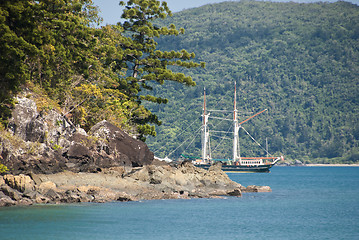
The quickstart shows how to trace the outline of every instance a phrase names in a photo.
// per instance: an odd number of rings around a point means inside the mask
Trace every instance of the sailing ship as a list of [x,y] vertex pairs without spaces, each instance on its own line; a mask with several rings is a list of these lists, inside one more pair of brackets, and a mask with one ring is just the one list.
[[[248,121],[258,115],[268,110],[267,109],[263,110],[248,118],[243,121],[239,122],[237,114],[238,111],[236,105],[236,84],[234,90],[234,99],[233,122],[233,158],[224,160],[225,159],[212,159],[210,151],[209,152],[210,146],[210,132],[208,128],[208,122],[210,113],[206,108],[206,93],[204,88],[204,99],[202,121],[202,155],[200,159],[195,159],[191,161],[195,164],[195,166],[207,169],[213,164],[217,161],[222,161],[222,170],[228,172],[269,172],[271,167],[273,167],[278,161],[283,160],[283,156],[279,157],[268,156],[268,144],[266,149],[267,155],[266,157],[241,157],[239,149],[239,131],[242,127],[242,124]],[[183,155],[182,156],[188,159],[192,157],[190,157]],[[254,141],[256,140],[252,137],[251,137]],[[257,142],[258,146],[260,144]]]

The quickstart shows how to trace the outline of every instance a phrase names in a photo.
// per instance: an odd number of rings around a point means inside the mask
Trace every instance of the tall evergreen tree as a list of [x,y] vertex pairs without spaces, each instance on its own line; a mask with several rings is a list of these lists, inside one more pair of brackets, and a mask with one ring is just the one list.
[[154,21],[158,19],[164,19],[172,14],[168,7],[166,2],[161,2],[154,0],[131,0],[126,3],[121,0],[120,5],[125,6],[122,17],[126,21],[118,24],[123,27],[125,36],[128,37],[126,41],[121,43],[124,53],[124,58],[120,60],[120,67],[127,69],[127,74],[119,79],[120,84],[119,89],[122,91],[138,104],[131,117],[131,121],[136,124],[140,139],[145,140],[144,135],[155,135],[154,126],[150,126],[149,123],[161,124],[158,118],[142,105],[140,105],[142,100],[145,100],[157,103],[167,103],[167,99],[162,98],[149,95],[144,96],[139,93],[144,89],[151,90],[147,82],[154,82],[162,85],[166,80],[179,82],[189,86],[194,86],[195,84],[191,77],[182,73],[174,72],[177,67],[191,68],[200,66],[204,67],[204,63],[199,64],[190,60],[195,57],[195,53],[189,53],[185,50],[168,52],[157,50],[157,43],[155,39],[163,35],[178,35],[185,32],[183,28],[178,30],[173,23],[168,27],[160,27]]

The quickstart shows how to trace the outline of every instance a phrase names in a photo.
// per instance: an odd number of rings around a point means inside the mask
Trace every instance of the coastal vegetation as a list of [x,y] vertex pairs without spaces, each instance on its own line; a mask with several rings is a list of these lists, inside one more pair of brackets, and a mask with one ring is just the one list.
[[[267,138],[270,152],[274,155],[283,155],[288,159],[295,159],[310,163],[356,163],[359,159],[359,85],[359,5],[341,1],[334,3],[277,3],[258,1],[243,1],[239,2],[225,2],[182,11],[165,20],[186,29],[186,33],[177,38],[168,37],[158,40],[162,50],[183,48],[196,53],[198,61],[206,61],[206,69],[192,69],[184,72],[193,77],[197,84],[194,88],[183,89],[175,83],[165,88],[155,88],[156,93],[169,99],[168,105],[151,106],[151,110],[161,118],[163,123],[157,130],[157,138],[149,138],[148,145],[160,157],[178,158],[181,153],[192,156],[200,156],[200,137],[190,143],[201,124],[203,97],[203,88],[206,88],[208,109],[220,109],[231,110],[233,105],[234,82],[237,82],[237,97],[240,119],[244,119],[264,109],[269,110],[242,125],[264,148],[260,148],[241,130],[240,144],[242,156],[263,156]],[[212,138],[213,158],[230,158],[231,141],[222,141],[222,138]],[[212,119],[210,129],[226,131],[231,126]]]
[[[177,30],[174,24],[162,28],[151,22],[157,19],[164,19],[172,14],[165,3],[153,0],[131,0],[126,3],[121,1],[121,5],[126,6],[122,14],[123,22],[98,28],[101,19],[98,15],[98,10],[90,0],[52,1],[43,0],[31,1],[1,1],[0,6],[0,76],[1,80],[0,97],[0,114],[1,124],[6,127],[16,95],[22,90],[28,89],[38,96],[37,101],[43,110],[56,108],[73,123],[87,130],[101,120],[106,119],[142,140],[148,135],[155,135],[153,124],[160,124],[158,118],[142,105],[143,100],[161,104],[168,100],[156,97],[148,92],[150,88],[146,83],[152,81],[159,85],[169,80],[187,85],[195,85],[191,77],[167,69],[168,64],[189,68],[201,66],[192,61],[195,55],[184,50],[165,52],[158,50],[155,38],[165,35],[178,35],[184,33],[183,29]],[[148,90],[146,95],[140,94],[143,89]]]

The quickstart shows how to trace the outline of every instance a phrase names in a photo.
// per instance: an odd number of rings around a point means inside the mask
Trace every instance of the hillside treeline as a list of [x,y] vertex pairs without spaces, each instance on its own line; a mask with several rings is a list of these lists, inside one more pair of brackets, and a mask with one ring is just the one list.
[[[280,3],[247,1],[213,4],[176,13],[169,21],[186,30],[185,34],[177,38],[167,37],[159,41],[159,46],[163,50],[184,48],[195,53],[198,60],[206,62],[206,69],[187,70],[186,74],[191,75],[197,83],[197,87],[184,89],[176,84],[169,85],[165,88],[155,89],[156,93],[170,99],[167,105],[151,106],[152,111],[163,120],[163,125],[157,128],[157,137],[150,139],[149,144],[158,156],[176,158],[182,153],[194,156],[200,156],[200,138],[197,131],[201,123],[203,88],[206,87],[208,108],[232,110],[233,104],[234,81],[237,83],[237,103],[241,120],[263,109],[269,110],[242,125],[262,147],[258,147],[245,132],[241,129],[241,152],[242,156],[264,155],[267,137],[269,152],[275,155],[284,155],[288,159],[297,159],[309,162],[357,162],[359,158],[359,6],[347,2],[302,4],[298,3]],[[211,141],[213,158],[230,158],[232,146],[230,140],[227,144],[220,135]],[[231,131],[229,125],[213,118],[211,128]],[[192,140],[193,136],[198,136],[197,140]]]

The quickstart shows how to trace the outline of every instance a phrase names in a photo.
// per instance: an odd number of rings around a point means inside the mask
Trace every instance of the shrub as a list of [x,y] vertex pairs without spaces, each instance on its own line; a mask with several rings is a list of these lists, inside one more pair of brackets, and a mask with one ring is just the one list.
[[4,173],[8,171],[10,170],[5,166],[6,165],[0,164],[0,165],[0,173]]

